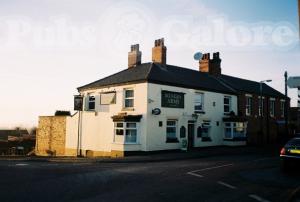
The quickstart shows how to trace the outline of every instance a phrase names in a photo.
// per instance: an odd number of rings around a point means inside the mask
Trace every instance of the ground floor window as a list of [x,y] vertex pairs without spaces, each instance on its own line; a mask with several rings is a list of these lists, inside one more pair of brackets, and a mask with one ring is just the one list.
[[210,121],[203,121],[202,126],[202,138],[205,137],[209,137],[210,131],[211,126]]
[[224,135],[224,139],[229,139],[244,140],[246,137],[247,123],[245,122],[225,122],[225,128]]
[[167,120],[166,129],[166,136],[167,142],[172,142],[177,141],[177,120]]
[[211,121],[203,121],[201,129],[202,129],[201,135],[202,141],[211,141],[210,135],[211,125]]
[[136,123],[126,123],[126,130],[125,139],[125,143],[136,143],[137,141],[137,128]]
[[137,143],[137,123],[133,122],[115,122],[114,129],[114,142],[132,143]]

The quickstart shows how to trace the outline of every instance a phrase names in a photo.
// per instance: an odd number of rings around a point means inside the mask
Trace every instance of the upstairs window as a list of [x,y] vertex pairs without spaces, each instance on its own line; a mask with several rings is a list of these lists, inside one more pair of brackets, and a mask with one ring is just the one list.
[[133,108],[134,106],[134,90],[132,89],[125,89],[124,96],[124,107],[127,108]]
[[281,117],[285,117],[285,102],[286,101],[282,100],[280,101],[280,105]]
[[224,112],[225,114],[229,114],[231,111],[231,97],[229,96],[224,96]]
[[200,113],[204,111],[204,94],[202,93],[197,93],[195,94],[194,105],[194,112],[196,113]]
[[258,110],[259,116],[263,116],[264,112],[264,98],[259,98],[259,106]]
[[88,110],[95,110],[95,96],[89,95],[88,98]]
[[274,99],[270,99],[270,116],[273,117],[274,117],[275,113],[275,100]]
[[251,115],[252,111],[252,97],[248,96],[246,96],[246,115],[249,116]]
[[116,104],[116,92],[109,92],[105,93],[101,93],[100,96],[100,103],[101,105],[105,105]]

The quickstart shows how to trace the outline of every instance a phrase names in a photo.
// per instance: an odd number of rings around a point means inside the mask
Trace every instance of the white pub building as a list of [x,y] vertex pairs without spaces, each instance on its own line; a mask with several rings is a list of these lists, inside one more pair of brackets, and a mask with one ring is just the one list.
[[[209,74],[204,72],[166,64],[166,49],[163,38],[155,41],[155,45],[152,50],[152,63],[141,63],[141,53],[138,45],[132,45],[128,57],[128,68],[120,72],[78,88],[79,93],[83,100],[82,110],[72,116],[60,117],[40,117],[38,131],[36,151],[37,155],[75,156],[79,154],[85,156],[105,156],[120,157],[135,152],[143,152],[180,149],[184,146],[188,148],[224,145],[246,145],[246,130],[247,122],[242,118],[237,116],[237,94],[235,90]],[[211,65],[209,71],[219,71],[221,61],[218,53],[214,53],[212,61],[216,65]],[[205,69],[205,64],[200,60],[200,69]],[[48,128],[56,128],[55,133]]]

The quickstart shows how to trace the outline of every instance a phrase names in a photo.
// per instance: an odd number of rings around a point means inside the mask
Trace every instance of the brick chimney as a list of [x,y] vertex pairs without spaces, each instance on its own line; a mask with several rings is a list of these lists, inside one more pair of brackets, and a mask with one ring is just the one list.
[[131,50],[128,54],[128,68],[131,68],[136,66],[140,64],[141,64],[141,58],[142,54],[140,50],[139,52],[139,44],[134,44],[136,45],[131,45]]
[[214,58],[210,59],[210,53],[203,54],[202,58],[199,62],[199,71],[201,72],[205,72],[215,76],[220,76],[221,74],[221,61],[219,52],[215,52],[217,53],[213,53],[213,57]]
[[206,53],[204,54],[203,55],[201,60],[200,58],[199,64],[199,68],[200,72],[209,72],[209,67],[210,57],[210,53]]
[[155,45],[152,49],[152,61],[157,63],[166,64],[166,57],[167,49],[165,45],[164,47],[164,38],[160,38],[162,39],[155,40]]

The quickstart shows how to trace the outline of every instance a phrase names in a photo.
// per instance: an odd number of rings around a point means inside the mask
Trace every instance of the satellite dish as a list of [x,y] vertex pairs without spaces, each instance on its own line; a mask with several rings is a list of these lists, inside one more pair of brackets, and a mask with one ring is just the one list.
[[202,59],[203,54],[200,52],[198,52],[194,54],[194,60],[198,61]]

